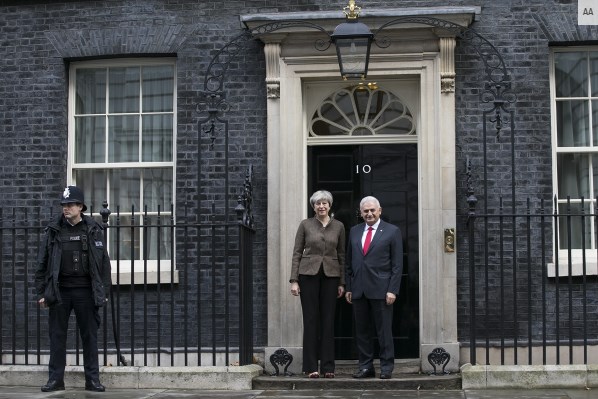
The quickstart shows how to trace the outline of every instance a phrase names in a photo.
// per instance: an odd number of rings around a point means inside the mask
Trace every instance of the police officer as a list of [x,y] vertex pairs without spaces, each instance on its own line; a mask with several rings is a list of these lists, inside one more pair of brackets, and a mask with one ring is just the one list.
[[107,302],[111,281],[110,259],[104,246],[103,229],[93,218],[82,213],[87,210],[82,190],[75,186],[67,186],[61,196],[62,215],[46,227],[45,239],[41,246],[35,277],[39,305],[44,308],[49,306],[49,327],[50,345],[49,378],[47,383],[41,387],[41,391],[46,392],[64,390],[64,374],[66,362],[66,340],[70,314],[74,309],[83,345],[85,381],[85,390],[102,392],[106,389],[99,381],[99,364],[97,344],[97,333],[100,323],[99,308]]

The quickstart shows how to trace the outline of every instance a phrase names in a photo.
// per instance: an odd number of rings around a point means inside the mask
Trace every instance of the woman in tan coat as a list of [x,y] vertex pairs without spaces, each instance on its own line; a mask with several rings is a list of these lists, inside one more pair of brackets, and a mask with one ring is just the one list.
[[336,299],[343,296],[344,290],[345,229],[343,223],[332,218],[329,214],[333,199],[331,193],[324,190],[314,192],[309,201],[315,212],[315,216],[302,221],[297,229],[293,253],[290,283],[292,295],[300,296],[303,315],[303,364],[302,371],[311,378],[319,378],[321,374],[326,378],[334,378],[335,367],[334,354],[334,322]]

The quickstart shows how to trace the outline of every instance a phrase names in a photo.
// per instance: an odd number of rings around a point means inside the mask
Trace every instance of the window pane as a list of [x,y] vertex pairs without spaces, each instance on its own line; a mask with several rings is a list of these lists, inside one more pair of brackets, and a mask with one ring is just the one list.
[[174,67],[170,65],[165,66],[159,66],[143,67],[143,95],[142,99],[143,103],[143,112],[169,112],[173,111],[174,72]]
[[590,52],[589,55],[590,59],[591,87],[591,92],[593,97],[598,96],[598,52]]
[[559,213],[562,215],[572,215],[569,217],[563,217],[559,218],[559,249],[565,249],[569,248],[574,249],[582,249],[582,225],[584,226],[585,232],[585,249],[591,249],[591,228],[592,218],[588,216],[590,209],[589,202],[584,202],[584,210],[585,216],[581,217],[581,203],[575,203],[569,204],[563,203],[559,204]]
[[377,110],[379,113],[379,106],[383,103],[384,99],[384,93],[378,92],[371,97],[366,87],[362,89],[354,90],[353,94],[353,98],[358,114],[359,121],[371,120],[370,119],[376,116]]
[[588,84],[587,80],[588,74],[587,67],[586,52],[565,52],[563,53],[555,53],[555,85],[557,97],[582,97],[587,96],[588,90]]
[[409,112],[399,100],[395,98],[390,98],[386,94],[382,108],[378,107],[379,110],[372,117],[376,118],[374,123],[372,124],[375,129],[377,134],[408,134],[413,132],[413,127],[412,118]]
[[154,216],[144,220],[149,224],[145,228],[146,239],[147,245],[146,244],[147,252],[146,250],[147,259],[156,260],[159,254],[160,260],[164,260],[171,259],[171,245],[172,235],[169,226],[172,224],[170,216],[159,216],[161,217]]
[[92,163],[105,162],[105,116],[89,116],[85,117],[75,117],[75,163]]
[[[92,212],[97,215],[103,207],[103,202],[107,200],[107,176],[106,172],[102,170],[86,169],[75,170],[73,174],[75,184],[83,190],[86,204],[88,208],[88,212]],[[109,202],[108,204],[110,209],[112,210],[114,205]]]
[[565,199],[568,195],[573,199],[578,199],[582,197],[588,199],[590,194],[589,189],[589,156],[585,154],[567,154],[557,154],[558,184],[558,199]]
[[[110,255],[112,259],[116,259],[117,252],[121,261],[132,260],[158,260],[158,254],[161,260],[166,260],[171,259],[171,244],[172,236],[170,228],[171,219],[170,216],[150,216],[146,218],[145,216],[137,216],[132,218],[130,214],[121,213],[119,220],[119,236],[117,238],[116,229],[109,229],[109,243]],[[117,219],[114,213],[110,218],[110,226],[116,226]],[[142,248],[142,242],[146,243]]]
[[321,105],[320,110],[315,113],[312,120],[312,133],[317,136],[336,135],[347,135],[350,131],[351,127],[347,120],[344,117],[342,112],[330,101],[326,101]]
[[109,171],[110,187],[110,202],[115,205],[120,205],[120,212],[131,212],[133,205],[135,212],[142,211],[140,198],[140,173],[139,169],[128,168],[126,169],[117,169]]
[[173,187],[172,180],[172,168],[152,168],[143,171],[144,198],[144,205],[148,205],[148,211],[157,212],[159,205],[161,212],[165,211],[169,212],[171,207]]
[[142,136],[142,161],[147,162],[163,162],[172,160],[173,121],[172,115],[147,115],[142,118],[143,123]]
[[139,112],[139,89],[140,85],[139,78],[139,67],[127,67],[125,68],[111,68],[109,78],[109,107],[110,113],[126,113]]
[[[140,259],[140,240],[141,234],[139,225],[140,217],[136,217],[132,218],[130,213],[121,211],[120,217],[118,221],[120,227],[118,235],[117,237],[116,229],[108,229],[109,234],[109,254],[112,260],[116,260],[117,254],[121,261],[135,259]],[[117,226],[117,218],[116,211],[110,215],[109,222],[110,226]],[[117,253],[117,246],[119,247]]]
[[135,162],[139,161],[139,116],[111,116],[109,119],[109,162]]
[[572,100],[570,101],[559,101],[556,103],[557,111],[558,147],[576,147],[589,145],[589,123],[588,102],[579,100]]
[[78,69],[76,73],[75,114],[101,114],[105,113],[105,105],[106,99],[105,95],[106,87],[106,71],[103,67],[102,69]]
[[[336,106],[329,108],[333,117],[329,119],[343,125],[348,126],[352,126],[349,124],[355,124],[359,122],[358,115],[355,114],[354,98],[350,94],[347,90],[341,90],[334,94],[332,100]],[[324,113],[322,114],[327,116],[328,112]],[[348,123],[345,118],[345,116],[348,120]],[[340,112],[342,114],[337,114]]]

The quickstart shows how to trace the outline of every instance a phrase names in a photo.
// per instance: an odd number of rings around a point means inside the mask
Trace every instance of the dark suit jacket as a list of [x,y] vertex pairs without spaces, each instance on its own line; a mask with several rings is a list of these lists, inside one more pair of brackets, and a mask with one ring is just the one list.
[[400,229],[396,226],[381,220],[372,240],[367,254],[363,255],[361,240],[365,227],[365,222],[351,228],[347,248],[345,274],[346,272],[346,291],[352,293],[352,298],[359,299],[364,295],[370,299],[385,299],[387,291],[398,296],[403,266],[403,254],[402,237]]
[[324,274],[329,277],[340,277],[340,284],[344,285],[345,273],[344,275],[345,259],[345,231],[343,223],[333,218],[326,227],[323,227],[320,221],[313,217],[302,221],[299,226],[296,235],[293,253],[291,274],[290,281],[298,280],[299,274],[310,275],[316,275],[323,263]]

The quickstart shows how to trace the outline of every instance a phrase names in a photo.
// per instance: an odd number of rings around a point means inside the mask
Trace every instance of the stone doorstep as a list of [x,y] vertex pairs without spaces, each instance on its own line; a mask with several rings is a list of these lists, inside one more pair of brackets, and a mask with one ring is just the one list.
[[598,365],[528,365],[506,366],[476,365],[466,364],[461,367],[462,385],[463,389],[519,388],[524,389],[551,388],[598,388]]
[[461,390],[461,377],[459,373],[436,376],[435,375],[417,374],[405,374],[393,373],[392,379],[384,380],[377,378],[354,379],[351,374],[341,374],[337,373],[334,379],[319,378],[317,379],[311,379],[304,375],[284,376],[272,376],[266,375],[257,377],[253,381],[253,389],[264,390],[336,390],[340,389],[361,390]]
[[[116,367],[100,367],[100,380],[108,388],[155,388],[172,389],[176,388],[216,390],[252,390],[252,380],[259,375],[263,374],[263,368],[258,365],[248,365],[246,366],[236,366],[168,367],[134,367],[130,366]],[[7,365],[2,365],[0,369],[0,386],[42,386],[47,381],[48,375],[47,366]],[[70,387],[85,387],[84,375],[82,366],[67,366],[65,370],[65,386]]]
[[[421,372],[420,359],[395,359],[394,373],[403,374],[417,374]],[[335,360],[335,370],[337,375],[351,375],[357,371],[357,360]],[[287,371],[296,376],[301,376],[301,364],[297,365],[293,362]],[[265,365],[265,374],[269,375],[274,372],[274,367],[268,360]],[[379,359],[374,359],[374,367],[378,372],[379,368]],[[279,367],[279,372],[282,376],[284,369],[284,364]]]

